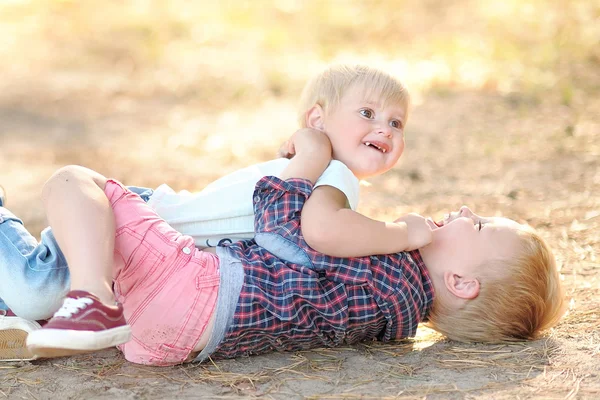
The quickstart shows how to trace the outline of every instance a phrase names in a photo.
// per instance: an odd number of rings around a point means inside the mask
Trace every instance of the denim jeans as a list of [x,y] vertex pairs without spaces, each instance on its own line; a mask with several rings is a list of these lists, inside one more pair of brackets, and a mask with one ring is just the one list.
[[[36,320],[46,319],[52,316],[60,307],[64,298],[70,287],[70,276],[66,260],[55,239],[50,228],[43,229],[40,242],[26,230],[22,221],[6,208],[0,206],[0,310],[9,308],[17,315],[25,319]],[[147,188],[131,186],[127,188],[137,194],[147,202],[154,190]]]

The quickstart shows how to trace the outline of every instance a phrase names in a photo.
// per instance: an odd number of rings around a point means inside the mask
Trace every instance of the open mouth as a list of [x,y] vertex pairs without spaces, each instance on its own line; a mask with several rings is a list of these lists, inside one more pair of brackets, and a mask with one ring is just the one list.
[[437,222],[432,220],[431,218],[427,218],[426,220],[428,224],[429,224],[432,229],[436,229],[441,227],[444,225],[442,221]]
[[370,142],[364,142],[364,145],[371,147],[383,153],[385,153],[389,151],[389,146],[386,145],[382,143]]

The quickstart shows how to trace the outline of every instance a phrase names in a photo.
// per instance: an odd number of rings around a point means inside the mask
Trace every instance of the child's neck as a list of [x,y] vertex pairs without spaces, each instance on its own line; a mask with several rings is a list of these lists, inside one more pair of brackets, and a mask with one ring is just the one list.
[[456,303],[459,299],[452,295],[446,286],[444,276],[448,269],[448,262],[447,257],[445,257],[429,245],[419,249],[419,251],[427,269],[434,289],[435,297],[440,301],[449,306],[451,306]]
[[443,272],[443,265],[440,261],[435,252],[431,250],[430,246],[426,246],[419,249],[419,251],[427,269],[435,291],[437,293],[440,288],[444,287]]

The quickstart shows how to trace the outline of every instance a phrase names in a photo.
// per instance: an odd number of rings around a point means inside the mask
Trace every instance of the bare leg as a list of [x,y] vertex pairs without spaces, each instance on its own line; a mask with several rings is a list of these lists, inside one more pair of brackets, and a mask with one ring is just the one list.
[[113,304],[115,300],[112,290],[112,276],[115,227],[113,211],[105,194],[104,189],[107,179],[94,171],[78,166],[67,166],[56,172],[45,184],[42,195],[47,217],[54,234],[67,260],[71,276],[71,290],[84,290],[94,294],[105,304]]
[[79,166],[69,166],[59,170],[45,184],[42,195],[49,223],[68,263],[71,276],[71,291],[67,294],[62,306],[41,329],[31,332],[27,338],[27,348],[37,357],[56,357],[98,350],[122,344],[130,340],[131,330],[125,319],[122,305],[116,304],[112,290],[112,282],[115,236],[115,224],[113,210],[104,191],[108,179],[93,171]]

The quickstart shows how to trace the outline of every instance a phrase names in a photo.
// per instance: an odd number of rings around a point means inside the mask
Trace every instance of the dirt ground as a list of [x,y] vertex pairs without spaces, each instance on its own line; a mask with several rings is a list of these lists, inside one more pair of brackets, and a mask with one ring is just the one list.
[[[371,399],[378,398],[479,399],[589,399],[600,398],[600,104],[600,78],[597,67],[582,70],[586,87],[564,91],[498,91],[494,87],[436,86],[420,91],[408,124],[405,153],[395,169],[362,185],[359,211],[372,217],[390,220],[411,211],[438,218],[464,204],[483,215],[504,215],[535,227],[552,246],[562,275],[570,310],[560,323],[540,340],[506,345],[462,344],[450,341],[423,327],[414,340],[397,343],[363,343],[352,347],[277,354],[165,368],[144,367],[126,362],[117,350],[60,359],[0,364],[0,399],[149,399],[178,398]],[[40,202],[40,187],[55,169],[65,164],[82,164],[131,185],[154,187],[166,182],[175,189],[198,190],[222,174],[253,163],[270,159],[295,128],[294,100],[302,84],[295,81],[282,90],[271,82],[268,93],[239,94],[213,76],[184,90],[151,86],[150,79],[162,81],[166,76],[120,64],[115,71],[78,65],[65,74],[58,64],[43,67],[30,62],[26,69],[0,65],[0,183],[7,189],[9,206],[36,235],[46,224]],[[61,38],[61,24],[45,33]],[[224,80],[235,75],[235,66],[228,66]]]
[[[555,249],[570,304],[569,314],[544,338],[534,342],[494,346],[460,344],[446,341],[425,328],[414,342],[388,344],[367,343],[347,348],[262,356],[171,368],[151,368],[130,364],[115,350],[77,357],[0,365],[0,397],[45,399],[56,398],[232,398],[237,397],[308,398],[597,398],[600,394],[600,341],[599,316],[600,272],[597,261],[600,217],[600,151],[598,110],[599,98],[593,98],[575,115],[573,110],[550,102],[530,102],[527,98],[503,97],[487,93],[457,93],[431,94],[413,112],[407,137],[407,149],[399,166],[362,188],[361,211],[374,217],[389,218],[411,210],[438,217],[464,203],[484,214],[499,214],[525,221],[539,230]],[[190,155],[178,148],[170,151],[147,150],[148,145],[162,147],[145,127],[152,125],[152,131],[170,130],[162,109],[169,111],[174,105],[137,102],[134,111],[99,117],[85,107],[74,114],[71,104],[2,105],[2,184],[7,188],[12,209],[36,232],[44,225],[39,203],[39,187],[54,168],[67,163],[83,163],[131,184],[154,186],[162,181],[171,182],[174,187],[198,189],[225,169],[241,166],[246,158],[231,160],[198,147]],[[289,130],[269,140],[250,138],[252,161],[268,158]],[[99,142],[94,140],[99,131],[105,134]],[[30,142],[32,137],[38,138],[34,147]]]

